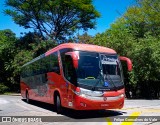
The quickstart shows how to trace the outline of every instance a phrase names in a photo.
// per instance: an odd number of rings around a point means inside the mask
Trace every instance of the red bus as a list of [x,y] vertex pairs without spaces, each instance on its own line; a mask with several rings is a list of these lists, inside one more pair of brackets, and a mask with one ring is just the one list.
[[104,47],[93,45],[86,44],[66,43],[67,44],[62,44],[50,50],[29,62],[25,64],[22,68],[20,84],[21,88],[21,93],[22,97],[26,99],[28,103],[30,99],[53,104],[54,104],[58,113],[62,111],[63,107],[69,108],[77,110],[88,110],[109,109],[113,109],[122,108],[124,104],[124,98],[125,94],[123,76],[120,60],[127,61],[128,70],[131,71],[132,69],[132,62],[127,58],[118,56],[116,52],[112,49]]

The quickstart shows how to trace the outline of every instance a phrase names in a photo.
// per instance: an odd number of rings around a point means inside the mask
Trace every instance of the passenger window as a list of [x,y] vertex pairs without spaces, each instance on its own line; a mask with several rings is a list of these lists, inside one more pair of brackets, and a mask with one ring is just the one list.
[[60,74],[59,62],[58,61],[58,53],[56,52],[50,55],[50,65],[49,72],[54,72],[58,74]]

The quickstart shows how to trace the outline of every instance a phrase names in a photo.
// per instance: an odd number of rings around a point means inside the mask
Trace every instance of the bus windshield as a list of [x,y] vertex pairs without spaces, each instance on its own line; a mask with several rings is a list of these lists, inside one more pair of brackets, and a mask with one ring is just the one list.
[[90,88],[100,88],[105,90],[105,88],[107,89],[111,89],[117,87],[123,86],[123,79],[122,75],[121,66],[119,61],[117,55],[113,55],[97,53],[93,52],[83,52],[79,51],[79,55],[78,68],[76,71],[77,77],[77,82],[79,86],[83,85],[84,86],[90,86]]

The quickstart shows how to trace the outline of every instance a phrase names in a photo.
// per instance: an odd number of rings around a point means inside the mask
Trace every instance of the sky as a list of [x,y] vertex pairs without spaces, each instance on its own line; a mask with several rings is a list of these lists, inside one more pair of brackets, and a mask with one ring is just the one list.
[[[110,25],[116,21],[119,17],[123,15],[128,7],[133,5],[135,2],[135,0],[93,0],[93,5],[94,5],[96,10],[101,14],[101,17],[97,19],[96,23],[97,21],[96,29],[89,29],[87,32],[88,34],[93,36],[98,33],[101,33],[105,31],[110,28]],[[14,22],[10,16],[6,16],[3,12],[6,7],[4,3],[5,0],[0,0],[0,30],[9,29],[10,29],[15,33],[17,37],[19,37],[21,36],[21,32],[27,32],[32,31],[31,29],[27,29],[27,30],[14,23]],[[84,33],[80,31],[80,34]]]

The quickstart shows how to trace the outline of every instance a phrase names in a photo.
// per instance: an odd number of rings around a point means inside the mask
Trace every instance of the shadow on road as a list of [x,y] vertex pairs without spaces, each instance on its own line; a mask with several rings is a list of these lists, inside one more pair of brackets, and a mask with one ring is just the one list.
[[[92,110],[82,111],[78,111],[70,109],[64,108],[62,114],[63,115],[70,118],[71,119],[80,120],[85,119],[89,119],[91,121],[94,119],[101,118],[112,117],[122,115],[126,113],[126,112],[117,111],[111,110]],[[56,112],[56,111],[53,105],[37,101],[31,101],[30,104],[36,106],[37,106],[44,109],[51,111]],[[24,99],[21,100],[25,101]]]

